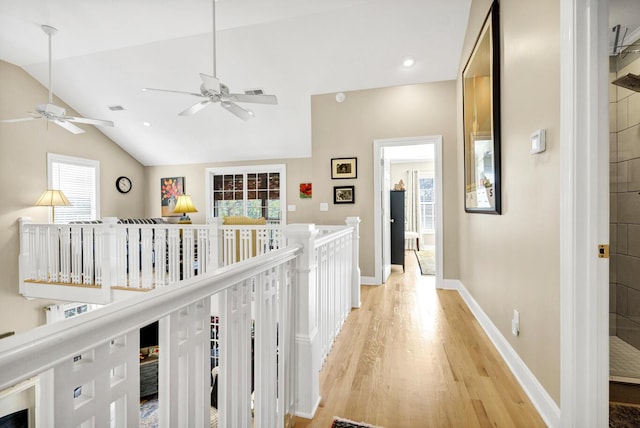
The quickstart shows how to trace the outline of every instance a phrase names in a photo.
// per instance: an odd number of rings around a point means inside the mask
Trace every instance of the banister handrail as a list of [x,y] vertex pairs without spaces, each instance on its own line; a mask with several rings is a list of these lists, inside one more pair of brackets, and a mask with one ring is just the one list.
[[[39,327],[24,333],[9,337],[0,341],[0,390],[15,384],[53,366],[59,361],[73,356],[97,343],[120,336],[125,332],[141,327],[170,313],[177,307],[181,307],[219,292],[242,280],[247,279],[260,272],[283,263],[296,257],[301,251],[301,246],[290,246],[255,257],[250,260],[221,268],[210,274],[192,278],[174,286],[159,289],[118,302],[106,306],[78,317]],[[65,346],[65,342],[74,342],[74,350],[68,350]]]
[[321,231],[325,231],[325,233],[317,237],[315,241],[315,247],[317,248],[333,240],[343,236],[346,236],[353,232],[353,226],[339,226],[337,227],[326,227],[324,228],[318,227]]

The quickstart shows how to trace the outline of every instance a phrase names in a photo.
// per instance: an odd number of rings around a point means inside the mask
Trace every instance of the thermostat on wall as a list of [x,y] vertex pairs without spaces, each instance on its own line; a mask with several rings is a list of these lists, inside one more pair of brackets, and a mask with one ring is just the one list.
[[541,129],[531,134],[531,149],[530,153],[533,154],[544,152],[546,150],[545,133],[545,129]]

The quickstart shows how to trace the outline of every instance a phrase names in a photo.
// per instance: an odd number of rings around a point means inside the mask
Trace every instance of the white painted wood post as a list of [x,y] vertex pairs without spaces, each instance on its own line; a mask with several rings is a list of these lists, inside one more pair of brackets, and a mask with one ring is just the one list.
[[320,401],[319,386],[319,374],[320,366],[317,319],[317,309],[318,301],[317,296],[316,277],[315,240],[318,234],[318,229],[312,224],[291,224],[286,227],[285,234],[289,245],[299,244],[303,246],[303,254],[299,256],[296,271],[297,278],[295,291],[296,297],[296,332],[295,339],[297,372],[296,373],[296,415],[309,419],[313,418]]
[[24,295],[24,284],[25,276],[27,275],[31,276],[31,258],[29,242],[29,235],[26,230],[26,225],[33,223],[31,217],[20,217],[19,220],[20,242],[19,267],[19,292]]
[[116,259],[116,253],[118,246],[116,238],[116,226],[118,223],[118,217],[104,217],[102,220],[103,225],[102,246],[102,260],[95,260],[101,265],[102,271],[102,290],[100,293],[103,303],[107,303],[111,302],[111,287],[115,285],[125,285],[123,284],[117,284],[118,273]]
[[351,300],[351,308],[361,308],[361,289],[360,291],[361,274],[359,264],[359,225],[361,221],[359,217],[347,217],[346,222],[347,226],[353,226],[354,230],[352,240],[352,255]]
[[210,252],[208,256],[208,264],[206,272],[212,272],[223,265],[222,260],[222,245],[223,237],[221,230],[223,219],[222,217],[211,217],[207,219],[207,224],[216,226],[209,229],[209,238]]

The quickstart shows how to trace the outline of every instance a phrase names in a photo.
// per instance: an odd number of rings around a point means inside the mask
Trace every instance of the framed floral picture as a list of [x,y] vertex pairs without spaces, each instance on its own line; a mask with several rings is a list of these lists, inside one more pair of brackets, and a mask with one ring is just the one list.
[[354,186],[334,186],[334,204],[355,204],[355,190]]
[[331,179],[353,179],[357,178],[357,158],[353,157],[354,158],[331,158]]
[[168,177],[164,178],[161,178],[161,217],[179,217],[183,214],[174,212],[178,196],[184,194],[184,177]]
[[308,199],[312,198],[312,183],[300,183],[299,189],[300,193],[300,198],[303,199]]

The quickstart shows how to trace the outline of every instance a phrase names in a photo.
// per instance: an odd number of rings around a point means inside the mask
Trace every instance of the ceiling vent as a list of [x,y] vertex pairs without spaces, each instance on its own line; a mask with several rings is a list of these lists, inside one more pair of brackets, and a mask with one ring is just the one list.
[[121,111],[125,110],[125,108],[119,105],[114,105],[116,106],[108,106],[109,110],[114,111]]

